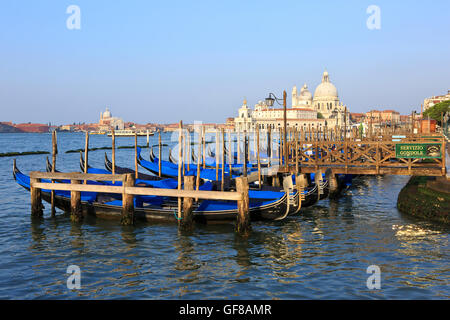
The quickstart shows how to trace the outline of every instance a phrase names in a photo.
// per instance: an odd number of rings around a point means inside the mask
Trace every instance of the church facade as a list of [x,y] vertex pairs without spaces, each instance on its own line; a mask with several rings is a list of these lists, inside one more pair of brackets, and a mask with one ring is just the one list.
[[[324,71],[322,78],[322,82],[317,86],[313,97],[306,84],[298,91],[296,86],[293,87],[291,96],[292,100],[291,108],[287,108],[287,126],[293,128],[302,129],[313,128],[322,128],[326,126],[333,129],[337,125],[342,126],[344,122],[346,106],[340,102],[336,87],[330,81],[328,72]],[[282,107],[268,107],[265,102],[259,101],[255,106],[253,110],[247,106],[246,99],[238,112],[238,117],[234,118],[235,130],[240,131],[248,131],[258,129],[266,129],[270,128],[276,131],[284,126],[284,111]],[[349,112],[347,112],[347,123],[349,123]]]
[[116,117],[112,117],[112,115],[108,108],[106,108],[105,112],[101,112],[100,114],[99,127],[101,131],[109,131],[112,127],[116,130],[123,130],[124,128],[124,121],[120,118]]

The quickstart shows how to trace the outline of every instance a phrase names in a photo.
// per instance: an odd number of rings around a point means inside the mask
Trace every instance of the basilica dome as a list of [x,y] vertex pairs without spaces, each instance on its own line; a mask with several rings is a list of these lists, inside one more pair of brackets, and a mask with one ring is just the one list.
[[319,99],[324,98],[328,99],[333,98],[338,98],[338,93],[336,88],[329,80],[329,76],[327,71],[326,70],[323,74],[322,83],[318,85],[315,91],[314,95],[314,99]]

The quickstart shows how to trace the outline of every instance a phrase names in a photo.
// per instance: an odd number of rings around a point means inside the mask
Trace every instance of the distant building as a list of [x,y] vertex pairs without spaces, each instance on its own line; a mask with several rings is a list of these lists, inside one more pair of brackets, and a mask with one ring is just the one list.
[[386,110],[382,111],[376,110],[371,110],[373,111],[366,112],[365,115],[365,119],[366,123],[381,124],[389,123],[389,124],[393,123],[393,124],[401,122],[400,121],[400,113],[394,110]]
[[350,118],[352,122],[356,123],[360,123],[364,122],[365,116],[367,116],[363,113],[350,113]]
[[423,111],[425,111],[435,105],[441,102],[445,101],[450,100],[450,90],[448,90],[447,94],[438,96],[434,96],[429,98],[424,99],[423,107]]
[[111,113],[107,107],[106,111],[100,114],[100,119],[99,124],[100,130],[104,131],[108,131],[112,128],[116,130],[123,130],[125,126],[124,125],[124,121],[120,118],[114,117],[113,118]]

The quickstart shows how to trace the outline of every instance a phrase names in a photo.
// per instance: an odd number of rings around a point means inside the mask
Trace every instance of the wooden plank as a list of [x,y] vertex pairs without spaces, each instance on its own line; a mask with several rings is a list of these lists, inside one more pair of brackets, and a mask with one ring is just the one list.
[[242,199],[240,193],[236,192],[214,191],[196,191],[184,190],[168,189],[146,188],[132,187],[134,188],[127,187],[125,191],[129,194],[138,195],[152,195],[157,196],[180,197],[186,197],[203,199],[212,200],[226,200],[237,201]]
[[125,175],[119,174],[115,175],[101,174],[87,174],[76,172],[67,173],[59,172],[30,172],[30,178],[48,179],[59,180],[81,180],[104,181],[108,181],[115,180],[122,181]]
[[212,200],[226,200],[237,201],[242,199],[241,195],[237,192],[213,191],[192,191],[172,189],[147,188],[141,187],[106,186],[98,185],[76,185],[60,183],[45,183],[33,182],[31,187],[38,189],[70,191],[90,192],[111,193],[120,194],[125,193],[129,195],[152,195],[157,196],[178,197],[180,198],[187,197]]

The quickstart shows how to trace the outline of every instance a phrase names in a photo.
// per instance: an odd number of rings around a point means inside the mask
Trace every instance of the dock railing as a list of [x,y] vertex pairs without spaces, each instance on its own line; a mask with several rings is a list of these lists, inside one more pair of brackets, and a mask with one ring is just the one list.
[[[121,220],[123,225],[133,224],[134,220],[134,206],[133,197],[138,195],[151,196],[164,196],[184,199],[183,210],[179,210],[177,218],[184,227],[188,221],[192,221],[192,211],[193,199],[237,201],[238,212],[237,217],[237,227],[238,231],[244,230],[248,229],[250,223],[249,214],[249,204],[248,183],[247,179],[242,177],[236,179],[236,191],[208,191],[194,190],[194,176],[184,176],[184,189],[166,189],[135,186],[135,175],[130,173],[128,174],[90,174],[74,172],[70,173],[52,172],[30,172],[31,205],[32,215],[39,215],[39,211],[42,207],[41,202],[41,189],[50,190],[71,191],[71,215],[74,220],[78,221],[82,219],[81,199],[80,192],[90,192],[122,194],[122,215]],[[122,182],[121,186],[110,185],[82,184],[81,181],[115,181]],[[41,179],[53,180],[51,183],[43,183]],[[62,183],[61,180],[70,180],[72,183]]]

